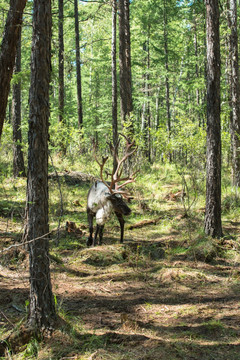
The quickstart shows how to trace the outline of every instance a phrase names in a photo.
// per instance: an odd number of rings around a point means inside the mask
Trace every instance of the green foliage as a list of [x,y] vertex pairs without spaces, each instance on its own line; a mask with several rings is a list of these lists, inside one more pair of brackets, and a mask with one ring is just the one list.
[[240,196],[237,190],[235,189],[231,189],[231,192],[225,193],[227,194],[223,197],[222,204],[222,210],[223,214],[228,215],[228,217],[233,219],[233,220],[237,217],[238,217],[240,205]]
[[213,261],[217,256],[219,253],[219,248],[218,248],[216,240],[210,238],[206,238],[204,235],[200,236],[194,240],[188,250],[188,256],[194,260],[199,261],[203,261],[209,263]]
[[38,353],[40,346],[39,342],[38,340],[33,338],[27,345],[26,349],[25,350],[22,355],[22,359],[37,359],[38,357]]
[[[139,0],[130,2],[131,46],[132,83],[134,106],[131,119],[143,161],[147,160],[146,153],[150,151],[149,159],[153,161],[168,161],[171,153],[177,155],[178,160],[192,161],[194,155],[203,168],[205,155],[206,94],[205,67],[206,62],[205,17],[205,6],[203,1],[195,2],[183,1]],[[80,134],[78,127],[74,15],[74,2],[64,2],[64,81],[65,103],[62,125],[58,123],[58,3],[53,1],[52,60],[52,75],[50,97],[51,111],[50,130],[51,152],[65,152],[74,156],[78,153],[89,151],[91,138],[95,137],[101,150],[112,135],[111,103],[112,99],[111,76],[111,5],[104,1],[99,2],[79,2],[80,47],[82,84],[83,114],[83,127]],[[32,2],[28,2],[23,22],[22,41],[22,71],[13,77],[12,84],[21,80],[22,88],[22,130],[25,158],[26,154],[28,124],[28,103],[30,80],[30,60],[32,28],[31,23]],[[229,118],[230,112],[228,101],[228,85],[223,76],[221,84],[222,92],[222,120],[223,158],[228,160],[230,151]],[[228,25],[224,11],[222,15],[221,30],[223,66],[227,62],[226,41],[228,34]],[[169,84],[169,94],[171,134],[167,130],[167,112],[166,83],[167,79]],[[9,125],[5,124],[3,137],[3,141],[8,147],[12,143]],[[147,128],[143,129],[143,110],[147,105],[150,119]],[[2,0],[1,4],[3,20],[9,5],[6,1]],[[119,107],[118,112],[119,131],[122,131]],[[10,107],[6,117],[11,118]],[[166,55],[169,62],[166,68]],[[224,69],[226,76],[228,70]],[[166,43],[168,54],[165,48]]]

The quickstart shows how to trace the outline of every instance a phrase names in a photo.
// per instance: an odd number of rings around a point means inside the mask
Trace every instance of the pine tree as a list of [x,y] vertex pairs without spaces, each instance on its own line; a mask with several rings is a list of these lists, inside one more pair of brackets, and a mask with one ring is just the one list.
[[222,237],[221,208],[221,141],[220,118],[220,52],[219,29],[219,7],[218,0],[206,0],[207,50],[207,161],[206,165],[207,169],[206,184],[206,200],[205,223],[205,233],[213,237]]
[[5,117],[8,97],[9,92],[10,88],[10,83],[12,76],[15,62],[17,47],[22,21],[22,17],[24,9],[26,4],[26,0],[10,0],[10,6],[5,26],[3,38],[1,46],[0,55],[0,114],[0,137],[1,139],[2,130]]
[[[24,160],[22,148],[22,143],[21,120],[21,80],[19,79],[16,81],[18,82],[13,84],[12,89],[12,115],[13,137],[13,173],[14,177],[24,177],[26,176],[24,164]],[[14,73],[16,76],[21,70],[21,29],[20,31],[19,38],[17,46],[17,51],[15,64]]]
[[30,288],[30,302],[29,325],[40,330],[43,328],[48,329],[52,327],[56,318],[54,301],[53,297],[50,277],[49,250],[49,242],[47,238],[49,232],[48,217],[48,138],[49,116],[49,91],[51,60],[51,0],[35,0],[33,12],[33,31],[31,65],[31,82],[29,98],[29,132],[28,137],[29,141],[28,160],[27,201],[27,228],[26,230],[27,240],[35,240],[29,243]]

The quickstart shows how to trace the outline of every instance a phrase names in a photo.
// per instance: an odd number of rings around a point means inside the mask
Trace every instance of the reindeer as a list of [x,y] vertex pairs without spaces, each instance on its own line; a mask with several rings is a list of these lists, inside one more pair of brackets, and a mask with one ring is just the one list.
[[[118,152],[119,140],[115,148],[111,143],[109,145],[117,167],[111,172],[111,182],[105,181],[103,177],[103,168],[109,157],[103,157],[101,162],[97,159],[96,152],[96,146],[94,143],[94,157],[100,167],[100,176],[101,180],[95,182],[89,190],[87,200],[87,213],[90,233],[87,242],[87,246],[95,246],[97,242],[97,238],[99,234],[99,245],[102,245],[103,232],[104,226],[111,216],[112,212],[115,213],[119,221],[121,230],[120,243],[123,243],[124,231],[124,220],[123,215],[130,215],[131,210],[126,203],[123,198],[130,199],[130,194],[122,189],[124,186],[135,181],[137,171],[129,176],[122,177],[123,167],[124,162],[136,151],[135,140],[131,144],[124,134],[120,134],[126,139],[127,143],[125,153],[121,160],[119,159],[117,153]],[[97,223],[95,234],[93,239],[93,218],[96,217],[96,225]]]

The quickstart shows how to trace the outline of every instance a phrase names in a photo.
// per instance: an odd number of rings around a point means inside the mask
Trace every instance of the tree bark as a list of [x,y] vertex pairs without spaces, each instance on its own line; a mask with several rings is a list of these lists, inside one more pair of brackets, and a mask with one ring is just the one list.
[[58,118],[61,123],[64,119],[64,46],[63,25],[63,20],[64,22],[63,13],[63,0],[58,0],[58,9],[59,13],[58,26],[59,50],[58,48],[58,62],[59,66],[58,71],[59,74],[58,87],[59,92],[58,93],[59,98],[58,99],[58,113],[59,111]]
[[120,96],[121,114],[122,122],[123,124],[130,121],[130,124],[128,124],[130,127],[130,132],[133,132],[133,125],[130,118],[130,114],[133,109],[132,96],[132,91],[131,68],[131,55],[130,34],[129,11],[129,0],[119,0],[119,56],[120,78]]
[[146,72],[144,76],[145,80],[144,93],[144,98],[145,98],[143,106],[142,117],[142,130],[144,141],[144,151],[145,155],[149,162],[151,162],[151,140],[150,131],[151,125],[150,104],[150,83],[149,85],[150,77],[150,25],[148,25],[147,39],[144,46],[144,50],[146,51]]
[[[22,144],[21,121],[21,80],[19,79],[17,83],[13,84],[12,89],[12,115],[13,137],[13,173],[14,177],[25,177],[26,175],[25,171],[23,154],[22,149]],[[17,46],[17,51],[15,64],[14,73],[17,74],[21,71],[21,29],[20,31],[19,38]]]
[[79,128],[81,131],[83,124],[83,114],[82,103],[82,99],[81,70],[80,52],[80,48],[79,43],[80,42],[79,35],[79,25],[78,6],[78,0],[74,0],[75,23],[75,34],[76,54],[76,62],[77,82],[77,93],[78,113],[78,122]]
[[207,50],[207,161],[206,165],[207,169],[206,180],[206,200],[205,223],[205,233],[213,237],[222,237],[221,208],[221,140],[220,117],[220,52],[219,29],[219,7],[218,0],[206,0]]
[[28,160],[27,203],[27,240],[41,238],[29,243],[30,285],[30,302],[29,325],[38,329],[48,329],[52,327],[56,318],[55,309],[50,277],[49,250],[49,243],[47,235],[49,231],[48,220],[48,138],[49,116],[49,89],[51,65],[51,0],[35,0],[33,12],[33,32],[31,62],[31,81],[29,97],[29,130],[28,139],[29,143]]
[[229,0],[229,21],[231,33],[230,36],[230,49],[229,53],[230,61],[230,78],[231,102],[232,116],[230,117],[231,121],[231,131],[232,153],[232,163],[233,185],[239,188],[240,184],[240,99],[239,76],[238,54],[238,50],[237,13],[237,5],[236,0]]
[[[164,47],[165,67],[166,72],[165,81],[165,93],[166,109],[167,125],[166,123],[168,138],[170,142],[171,136],[171,121],[170,104],[170,100],[169,71],[169,64],[168,43],[168,28],[167,30],[168,22],[167,9],[166,0],[164,0],[164,11],[163,15],[164,19],[163,18],[164,25],[163,23],[164,29]],[[170,163],[172,160],[172,154],[170,151],[168,156]]]
[[[116,149],[117,149],[118,136],[118,127],[117,108],[117,76],[116,55],[116,31],[117,9],[117,1],[113,0],[112,5],[112,126],[113,144]],[[113,162],[113,168],[116,169],[117,165],[116,157],[114,157]]]
[[96,70],[95,75],[93,81],[94,85],[95,83],[94,95],[94,99],[95,107],[94,111],[95,123],[95,138],[96,148],[98,148],[99,142],[99,134],[98,130],[99,122],[99,111],[100,93],[100,83],[99,74]]
[[125,20],[125,31],[126,57],[126,61],[127,81],[127,85],[126,83],[128,95],[127,102],[127,108],[129,113],[133,110],[132,91],[132,85],[131,64],[131,46],[130,25],[130,15],[129,4],[129,0],[125,0],[124,2]]
[[[194,38],[195,62],[196,60],[195,69],[196,79],[200,78],[199,77],[199,73],[198,58],[198,48],[197,31],[197,23],[195,13],[194,11],[193,24]],[[199,88],[196,88],[196,98],[197,112],[198,116],[199,128],[201,125],[201,120],[199,111],[200,103],[200,99]]]
[[3,125],[5,117],[8,98],[10,87],[10,83],[12,76],[15,62],[17,45],[19,37],[21,25],[22,25],[22,15],[26,4],[26,0],[10,0],[10,7],[7,18],[4,31],[0,54],[0,113],[0,140],[2,133]]
[[164,45],[165,65],[166,74],[165,81],[165,86],[166,102],[167,122],[167,126],[168,136],[170,140],[171,134],[171,124],[170,105],[169,85],[169,66],[168,61],[169,63],[168,56],[168,33],[167,29],[168,19],[167,14],[166,1],[164,0]]

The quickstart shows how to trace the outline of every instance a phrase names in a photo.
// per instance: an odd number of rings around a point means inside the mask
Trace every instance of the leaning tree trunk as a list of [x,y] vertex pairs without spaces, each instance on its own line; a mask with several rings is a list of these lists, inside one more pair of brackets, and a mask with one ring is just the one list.
[[63,14],[63,0],[58,0],[58,10],[59,14],[58,25],[58,39],[59,43],[58,56],[58,66],[59,64],[58,72],[59,76],[58,83],[58,91],[59,89],[58,96],[58,118],[61,123],[64,119],[64,44],[63,27],[63,23],[64,19]]
[[231,130],[232,152],[232,162],[233,184],[234,186],[239,187],[240,185],[240,99],[239,76],[238,53],[238,43],[237,20],[237,5],[236,0],[229,0],[229,21],[231,33],[230,36],[230,51],[229,53],[231,70],[230,68],[231,77],[230,75],[231,103],[232,112],[231,121]]
[[3,38],[1,46],[0,55],[0,119],[0,140],[1,138],[2,130],[5,117],[9,91],[10,89],[10,83],[12,76],[14,66],[15,62],[17,45],[19,37],[22,21],[22,15],[26,4],[26,0],[10,0],[10,7],[7,18],[5,26]]
[[[24,177],[26,176],[24,164],[24,160],[22,148],[22,144],[21,121],[21,81],[19,78],[18,82],[13,84],[12,89],[12,115],[13,137],[13,173],[14,177]],[[14,73],[17,74],[21,71],[21,30],[18,42],[17,49],[16,59]]]
[[76,55],[76,62],[77,82],[77,94],[78,114],[78,122],[79,128],[81,131],[83,124],[83,114],[82,103],[82,99],[81,70],[80,51],[79,40],[80,42],[79,35],[79,26],[78,5],[78,0],[74,0],[74,4],[75,22],[75,35]]
[[207,169],[206,182],[206,200],[205,223],[205,233],[213,237],[222,237],[221,210],[221,141],[220,118],[220,52],[219,29],[219,9],[218,0],[206,0],[207,50],[207,161],[206,165]]
[[49,256],[49,247],[48,234],[49,230],[48,221],[48,137],[49,115],[49,91],[51,60],[51,0],[35,0],[33,12],[33,31],[31,65],[31,81],[29,99],[29,132],[28,171],[27,194],[27,227],[26,232],[28,240],[37,239],[29,243],[30,285],[30,304],[29,325],[35,327],[40,330],[50,328],[53,324],[56,317],[50,277]]

